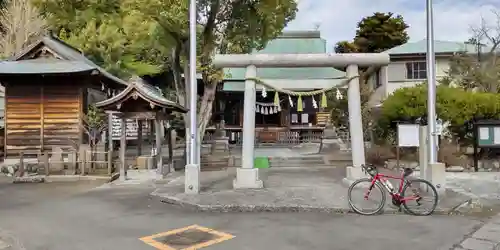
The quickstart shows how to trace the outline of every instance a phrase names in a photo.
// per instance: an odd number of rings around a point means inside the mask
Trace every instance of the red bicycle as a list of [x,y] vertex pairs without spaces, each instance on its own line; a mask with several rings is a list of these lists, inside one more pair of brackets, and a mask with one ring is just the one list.
[[[392,204],[401,210],[401,205],[409,214],[424,216],[432,214],[436,208],[438,201],[438,196],[435,186],[426,180],[415,178],[406,178],[414,172],[411,168],[405,168],[400,176],[392,176],[379,173],[376,167],[362,165],[363,170],[371,176],[370,178],[363,178],[355,181],[348,189],[348,197],[349,205],[356,213],[364,215],[372,215],[380,213],[384,207],[387,199],[385,190],[389,193],[392,199]],[[370,204],[375,205],[374,209],[366,211],[354,204],[353,197],[357,194]],[[388,179],[395,179],[400,181],[399,187],[396,191]],[[422,211],[417,210],[417,208],[423,208],[426,201],[431,202],[429,208]],[[379,191],[381,196],[377,199],[372,196],[375,191]],[[367,190],[364,192],[359,192],[359,188]],[[432,195],[432,198],[427,198],[427,195]],[[409,203],[415,203],[415,208]]]

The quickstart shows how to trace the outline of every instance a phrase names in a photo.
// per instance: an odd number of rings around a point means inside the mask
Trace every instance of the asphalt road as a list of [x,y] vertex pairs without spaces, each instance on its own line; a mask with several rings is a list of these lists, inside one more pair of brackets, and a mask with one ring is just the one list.
[[481,222],[476,219],[458,216],[445,216],[417,217],[398,215],[390,215],[366,217],[354,215],[337,215],[302,213],[203,213],[188,211],[162,203],[148,195],[152,191],[152,187],[136,185],[132,186],[97,189],[90,189],[99,184],[94,183],[34,184],[6,184],[0,181],[0,240],[6,232],[21,242],[26,250],[91,250],[95,249],[110,250],[155,250],[138,238],[189,226],[194,224],[232,235],[234,238],[203,248],[216,250],[273,249],[308,250],[316,249],[349,250],[368,249],[372,250],[401,249],[421,250],[448,249],[443,247],[458,242],[477,227]]

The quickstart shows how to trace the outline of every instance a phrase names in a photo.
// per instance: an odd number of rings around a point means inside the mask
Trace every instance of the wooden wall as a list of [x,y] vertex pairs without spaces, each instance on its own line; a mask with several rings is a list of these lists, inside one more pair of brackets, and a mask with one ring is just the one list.
[[78,85],[50,84],[25,85],[23,84],[10,84],[6,89],[5,108],[5,145],[6,157],[17,157],[22,150],[26,153],[30,151],[51,150],[53,146],[59,146],[67,148],[77,145],[81,142],[82,129],[81,128],[81,116],[83,95],[81,89]]
[[81,116],[83,95],[78,87],[64,86],[52,86],[43,86],[43,118],[43,143],[44,149],[52,149],[53,146],[64,146],[79,145],[81,142]]
[[17,155],[21,151],[40,149],[41,133],[41,104],[40,100],[41,92],[41,88],[33,86],[25,86],[21,87],[15,86],[8,86],[5,91],[5,145],[6,157],[15,154]]

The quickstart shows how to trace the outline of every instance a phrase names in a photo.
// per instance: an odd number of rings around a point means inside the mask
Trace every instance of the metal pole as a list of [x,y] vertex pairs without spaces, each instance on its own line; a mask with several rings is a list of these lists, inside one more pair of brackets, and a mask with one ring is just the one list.
[[197,125],[197,88],[196,65],[196,54],[197,56],[196,47],[196,31],[197,21],[196,4],[196,0],[190,0],[189,15],[189,48],[189,66],[190,88],[189,98],[190,102],[189,108],[190,116],[190,148],[188,160],[188,164],[197,164]]
[[437,137],[435,132],[436,126],[436,73],[435,71],[436,67],[435,63],[434,42],[433,17],[433,13],[432,0],[426,0],[426,7],[427,41],[427,52],[426,57],[427,71],[428,93],[428,104],[427,102],[428,110],[428,135],[429,163],[433,164],[437,162]]

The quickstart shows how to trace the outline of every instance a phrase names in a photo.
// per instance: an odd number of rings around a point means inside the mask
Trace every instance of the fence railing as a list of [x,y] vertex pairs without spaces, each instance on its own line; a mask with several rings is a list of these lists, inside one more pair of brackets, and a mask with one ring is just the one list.
[[113,154],[108,151],[99,151],[93,150],[84,149],[79,152],[78,162],[81,166],[80,173],[99,174],[107,173],[110,176],[113,172],[114,159]]
[[[257,146],[260,145],[272,144],[275,145],[294,145],[304,143],[320,143],[322,139],[323,132],[297,131],[257,131],[255,135],[254,141]],[[234,145],[241,145],[243,142],[243,131],[237,131],[235,132],[228,132],[227,135],[229,144]],[[216,138],[213,133],[207,133],[203,138],[203,144],[212,144]]]
[[19,166],[18,171],[22,175],[25,171],[48,175],[59,174],[82,175],[90,174],[111,175],[115,170],[115,157],[108,151],[94,151],[87,149],[82,149],[79,151],[68,151],[22,152],[19,156]]

